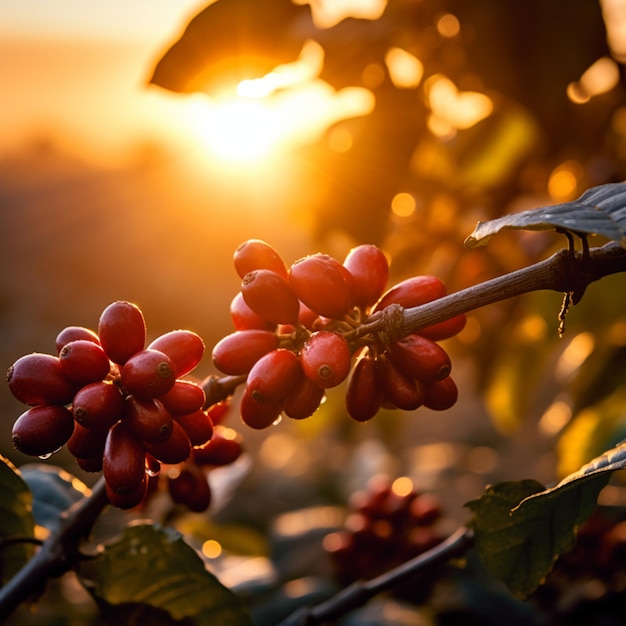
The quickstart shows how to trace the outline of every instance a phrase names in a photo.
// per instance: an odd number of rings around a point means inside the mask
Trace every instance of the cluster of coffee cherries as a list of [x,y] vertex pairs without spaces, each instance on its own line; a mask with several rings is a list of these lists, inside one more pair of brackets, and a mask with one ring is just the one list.
[[[146,494],[149,476],[159,474],[161,464],[176,465],[187,461],[193,451],[211,448],[214,431],[211,409],[205,410],[205,392],[200,385],[183,377],[191,372],[203,357],[205,346],[200,336],[190,330],[174,330],[158,337],[146,347],[146,326],[143,314],[139,307],[127,301],[117,301],[105,308],[99,319],[97,331],[81,326],[67,326],[56,337],[56,354],[32,353],[19,358],[7,371],[8,388],[16,398],[30,407],[14,423],[12,433],[13,447],[26,454],[47,458],[65,444],[84,471],[103,471],[109,502],[121,508],[131,508],[140,503]],[[204,464],[210,463],[210,452],[206,451]]]
[[344,585],[359,579],[371,579],[439,544],[445,537],[436,527],[442,516],[441,507],[437,497],[432,494],[418,492],[409,479],[405,477],[393,482],[382,475],[373,478],[365,488],[351,495],[348,513],[343,528],[325,536],[323,546],[331,561],[335,576]]
[[327,390],[346,381],[346,411],[356,422],[368,421],[383,407],[413,410],[423,406],[436,410],[446,410],[456,403],[459,391],[450,375],[451,365],[448,353],[436,342],[456,335],[465,325],[465,316],[461,314],[400,338],[389,338],[389,333],[363,332],[363,328],[390,305],[405,308],[415,307],[446,295],[446,286],[434,276],[417,276],[398,283],[386,291],[389,274],[388,260],[382,250],[371,244],[358,245],[349,252],[343,262],[322,253],[305,256],[288,267],[282,257],[269,243],[253,238],[240,245],[234,253],[234,266],[242,280],[241,289],[231,301],[230,312],[235,331],[220,340],[213,349],[213,363],[223,374],[247,377],[239,411],[243,421],[252,428],[267,428],[283,415],[295,419],[310,417],[319,406]]

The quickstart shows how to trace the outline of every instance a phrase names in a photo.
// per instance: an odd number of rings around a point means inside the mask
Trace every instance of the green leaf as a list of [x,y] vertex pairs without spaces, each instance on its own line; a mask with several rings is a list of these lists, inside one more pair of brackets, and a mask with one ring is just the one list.
[[107,545],[98,557],[80,565],[79,574],[83,583],[106,613],[115,615],[120,625],[134,623],[137,616],[158,615],[160,619],[156,623],[171,624],[175,620],[185,620],[185,624],[201,625],[208,624],[218,624],[225,626],[252,626],[251,618],[241,600],[221,583],[215,576],[206,570],[203,562],[196,552],[183,540],[182,535],[170,528],[164,528],[151,524],[138,524],[127,527],[120,539]]
[[[0,456],[0,536],[3,542],[22,539],[30,540],[34,538],[35,521],[32,512],[32,497],[27,485],[21,478],[17,469],[5,458]],[[3,545],[0,551],[0,563],[1,581],[3,585],[29,560],[35,549],[31,542],[19,542]]]
[[501,483],[487,488],[482,497],[466,504],[474,514],[472,525],[475,531],[475,545],[484,563],[494,576],[503,581],[516,596],[525,597],[533,592],[549,572],[558,556],[572,546],[578,528],[595,510],[598,495],[608,482],[613,471],[626,467],[626,444],[622,443],[564,479],[553,488],[546,489],[535,480]]
[[76,502],[89,495],[90,491],[87,486],[62,468],[43,464],[30,464],[20,467],[21,475],[33,494],[33,513],[37,524],[45,527],[52,532],[59,530],[61,514]]
[[612,183],[591,188],[585,192],[575,201],[514,213],[486,222],[479,222],[473,232],[466,238],[465,245],[471,249],[486,244],[492,236],[505,229],[547,230],[560,229],[576,233],[591,233],[601,235],[626,247],[626,183]]

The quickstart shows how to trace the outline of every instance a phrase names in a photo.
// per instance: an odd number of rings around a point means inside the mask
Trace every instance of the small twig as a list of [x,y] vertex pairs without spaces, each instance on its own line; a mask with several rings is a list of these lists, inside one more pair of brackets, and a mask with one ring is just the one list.
[[467,553],[473,547],[473,530],[463,526],[448,538],[430,550],[410,560],[382,575],[368,581],[359,581],[350,585],[328,600],[314,607],[299,609],[277,626],[318,626],[331,620],[336,619],[361,606],[376,595],[394,587],[401,582],[423,570],[448,562]]

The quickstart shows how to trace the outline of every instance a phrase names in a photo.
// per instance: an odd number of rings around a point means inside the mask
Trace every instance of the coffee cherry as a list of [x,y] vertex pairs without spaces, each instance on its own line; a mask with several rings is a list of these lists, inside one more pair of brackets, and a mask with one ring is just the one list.
[[456,402],[458,398],[458,388],[452,378],[449,376],[441,380],[428,383],[424,387],[424,406],[433,410],[446,410],[452,407]]
[[392,362],[385,353],[377,359],[377,376],[383,391],[384,402],[389,403],[395,408],[410,411],[419,408],[424,403],[424,395],[423,386],[419,380],[407,375]]
[[402,281],[387,290],[375,305],[371,311],[374,312],[381,310],[394,303],[399,304],[405,308],[410,308],[418,306],[445,296],[447,293],[446,285],[438,278],[433,276],[415,276]]
[[242,452],[242,448],[241,435],[232,429],[217,425],[214,429],[213,435],[210,440],[202,446],[196,447],[192,450],[192,455],[193,461],[199,465],[224,466],[235,462],[240,456]]
[[69,379],[78,384],[83,385],[96,381],[103,380],[109,374],[110,368],[110,361],[103,349],[97,344],[89,340],[75,340],[64,345],[59,352],[59,359],[62,371]]
[[176,380],[173,386],[166,394],[159,396],[159,399],[170,413],[175,416],[191,413],[203,407],[206,399],[205,393],[202,387],[192,381],[184,380]]
[[351,418],[359,422],[364,422],[374,417],[380,408],[383,400],[383,392],[376,374],[376,360],[367,352],[357,359],[349,375],[346,392],[346,405],[347,411]]
[[176,378],[175,369],[169,356],[159,350],[147,349],[136,353],[127,360],[120,370],[120,378],[122,385],[127,392],[139,398],[153,398],[167,393],[175,383]]
[[447,352],[438,344],[431,340],[415,333],[407,336],[396,342],[389,345],[387,350],[391,361],[407,376],[418,379],[423,382],[431,382],[445,378],[451,372],[451,363]]
[[137,437],[146,442],[156,442],[165,440],[170,436],[172,429],[172,416],[158,399],[151,398],[145,399],[136,397],[131,395],[126,398],[123,420],[124,426]]
[[260,239],[249,239],[241,244],[236,250],[234,254],[233,260],[235,268],[240,278],[244,278],[247,273],[255,270],[262,269],[270,270],[278,274],[284,278],[287,278],[287,268],[285,263],[281,256],[271,245]]
[[193,512],[199,513],[204,511],[210,506],[211,500],[211,490],[206,476],[202,470],[196,465],[190,463],[185,465],[177,471],[168,476],[168,490],[173,501],[183,505]]
[[132,490],[115,491],[108,483],[105,483],[106,494],[110,503],[118,508],[126,510],[131,509],[137,506],[143,501],[146,496],[148,484],[149,482],[144,472],[142,480],[138,486]]
[[176,377],[181,377],[192,371],[200,362],[204,354],[205,348],[204,342],[200,336],[193,331],[180,329],[168,332],[158,337],[148,345],[148,349],[157,350],[167,355],[170,359],[172,363]]
[[91,473],[100,472],[102,471],[102,452],[91,457],[76,457],[76,461],[78,465],[83,471]]
[[241,291],[244,301],[257,315],[271,323],[278,324],[297,324],[300,307],[298,299],[285,278],[270,270],[261,269],[252,271],[245,275],[241,284]]
[[7,371],[7,381],[9,389],[16,399],[28,405],[64,405],[70,403],[79,387],[64,374],[58,357],[52,355],[39,353],[32,353],[19,358]]
[[389,275],[389,266],[386,256],[377,246],[370,244],[363,244],[351,249],[344,260],[343,264],[350,272],[354,278],[354,294],[356,304],[364,309],[374,304],[382,295],[386,287]]
[[75,395],[72,410],[73,416],[77,423],[86,428],[102,431],[105,431],[122,418],[125,408],[124,399],[117,385],[106,381],[97,381],[89,384],[81,388]]
[[307,376],[302,376],[296,384],[285,397],[283,403],[283,410],[286,415],[293,419],[304,419],[310,417],[317,410],[325,395],[324,389],[314,384]]
[[174,418],[176,422],[182,426],[188,436],[192,446],[200,446],[206,444],[211,438],[213,434],[213,424],[209,416],[203,410],[199,409],[193,412],[183,415],[179,415]]
[[28,455],[44,457],[55,452],[69,440],[74,428],[74,422],[71,412],[63,406],[45,405],[39,405],[31,408],[21,414],[15,422],[12,429],[12,443],[16,450]]
[[441,341],[453,337],[462,331],[466,323],[466,318],[465,314],[459,314],[459,315],[427,327],[422,328],[417,332],[421,335],[435,341]]
[[101,315],[98,324],[98,335],[102,346],[109,359],[118,364],[123,364],[134,354],[144,349],[146,337],[146,327],[144,317],[139,307],[132,303],[124,301],[118,301],[107,306]]
[[300,259],[291,265],[289,276],[289,283],[298,298],[308,307],[321,316],[336,319],[342,319],[345,314],[352,309],[354,302],[353,289],[354,291],[353,278],[349,271],[335,259],[327,255],[321,254],[315,254]]
[[247,374],[259,358],[278,347],[278,339],[274,332],[252,329],[233,332],[222,339],[214,346],[212,356],[215,367],[223,373],[230,375],[238,375]]
[[135,493],[145,479],[145,451],[141,440],[126,427],[124,423],[119,422],[108,431],[103,456],[103,474],[108,487],[115,493],[122,496]]
[[60,331],[55,340],[57,355],[67,343],[77,340],[85,340],[90,341],[100,346],[100,340],[97,334],[93,330],[80,326],[69,326]]
[[270,426],[280,417],[282,410],[282,399],[271,403],[257,401],[247,387],[241,397],[240,406],[240,414],[244,423],[250,427],[256,429],[264,429]]
[[253,311],[246,303],[240,290],[233,298],[230,305],[230,313],[231,319],[236,330],[256,329],[267,330],[274,330],[277,324],[269,322]]
[[207,409],[207,413],[211,419],[214,425],[218,425],[222,423],[228,413],[230,409],[230,398],[228,398],[212,405]]
[[347,376],[350,370],[351,356],[348,344],[344,337],[336,333],[328,331],[319,331],[312,334],[305,343],[301,351],[300,358],[302,368],[305,374],[314,384],[325,389],[339,385]]
[[185,461],[189,458],[192,448],[189,438],[183,427],[173,419],[170,436],[165,439],[158,441],[144,441],[145,450],[161,463],[174,465]]
[[251,369],[248,375],[246,386],[247,392],[252,395],[256,402],[267,403],[272,403],[282,400],[303,376],[302,369],[297,355],[290,350],[279,348],[268,353],[259,359]]
[[68,450],[75,458],[90,459],[96,459],[99,455],[100,461],[98,469],[90,471],[100,471],[102,465],[101,463],[107,436],[107,430],[96,430],[83,427],[80,423],[75,423],[73,432],[67,443]]

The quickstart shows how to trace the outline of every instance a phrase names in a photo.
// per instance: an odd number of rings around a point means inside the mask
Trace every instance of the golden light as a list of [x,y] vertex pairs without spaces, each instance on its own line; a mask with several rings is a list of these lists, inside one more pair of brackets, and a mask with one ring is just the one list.
[[425,84],[429,105],[432,112],[428,124],[432,133],[438,136],[445,136],[453,134],[458,130],[467,129],[489,116],[493,110],[493,101],[485,94],[472,91],[460,91],[452,81],[440,73],[429,78]]
[[335,25],[344,19],[350,17],[363,19],[376,20],[382,15],[387,5],[387,0],[294,0],[294,4],[310,4],[313,17],[316,26],[320,28],[329,28]]
[[620,81],[620,71],[616,62],[612,59],[608,57],[602,57],[595,62],[586,70],[578,81],[569,84],[567,88],[567,95],[572,102],[579,104],[583,104],[589,101],[593,97],[606,93],[613,89]]
[[556,167],[551,173],[548,182],[548,192],[551,198],[558,202],[562,202],[570,200],[574,198],[576,194],[579,180],[583,173],[583,168],[577,161],[569,160]]
[[388,50],[385,56],[385,60],[391,80],[397,88],[416,88],[421,81],[423,75],[424,69],[423,65],[419,59],[407,51],[397,47],[393,47]]
[[608,44],[614,57],[621,62],[626,61],[626,0],[600,0],[607,37]]
[[219,557],[222,553],[222,546],[218,541],[214,540],[208,540],[203,543],[201,550],[204,556],[211,559]]
[[410,193],[404,192],[400,192],[393,197],[391,204],[391,208],[394,215],[401,218],[406,218],[412,216],[416,208],[416,202],[414,198]]
[[414,487],[413,481],[408,477],[404,476],[398,478],[394,480],[391,486],[391,489],[394,494],[398,496],[407,496],[413,491]]
[[438,32],[442,37],[449,38],[456,37],[460,32],[460,23],[457,17],[452,14],[448,13],[443,15],[437,20],[436,27]]
[[572,411],[570,406],[565,402],[561,400],[557,400],[548,407],[540,419],[539,424],[539,429],[545,436],[552,436],[558,434],[570,420],[572,416]]

